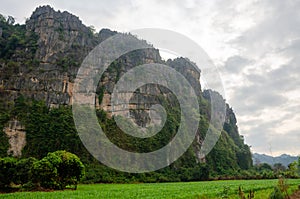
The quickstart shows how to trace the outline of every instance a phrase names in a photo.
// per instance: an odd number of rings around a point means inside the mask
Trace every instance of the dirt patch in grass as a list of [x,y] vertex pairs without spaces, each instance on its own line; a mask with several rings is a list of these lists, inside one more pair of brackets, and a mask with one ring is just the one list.
[[300,199],[300,190],[298,190],[295,192],[290,196],[289,195],[289,199]]

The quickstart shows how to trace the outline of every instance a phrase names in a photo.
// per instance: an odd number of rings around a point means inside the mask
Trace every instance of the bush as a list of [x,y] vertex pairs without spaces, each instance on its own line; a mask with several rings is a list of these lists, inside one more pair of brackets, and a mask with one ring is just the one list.
[[80,160],[77,156],[71,153],[64,151],[57,151],[49,154],[41,160],[35,163],[32,170],[33,176],[33,182],[39,187],[51,189],[64,189],[67,185],[72,185],[76,188],[79,181],[84,174],[84,166]]
[[10,157],[0,158],[0,188],[9,187],[12,182],[13,182],[15,178],[15,174],[16,160],[13,158]]
[[15,177],[15,183],[23,185],[29,182],[32,176],[31,170],[32,171],[33,164],[38,160],[30,156],[30,158],[23,159],[19,160],[16,164]]
[[76,187],[81,178],[84,176],[84,165],[76,155],[65,151],[57,151],[53,153],[51,153],[46,157],[51,156],[55,156],[61,159],[61,160],[57,165],[56,163],[59,178],[58,181],[59,184],[62,189],[66,187],[68,185],[73,185]]
[[41,187],[51,189],[58,189],[59,187],[56,181],[57,181],[58,175],[56,166],[51,163],[48,159],[47,157],[34,163],[32,169],[32,177],[33,175],[32,181],[37,187]]

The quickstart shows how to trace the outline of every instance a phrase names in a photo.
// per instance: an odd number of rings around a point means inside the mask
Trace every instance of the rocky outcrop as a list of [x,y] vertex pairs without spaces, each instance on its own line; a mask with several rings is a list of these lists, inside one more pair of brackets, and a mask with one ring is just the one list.
[[[49,6],[44,6],[36,9],[33,13],[30,18],[26,23],[26,27],[27,31],[33,31],[39,36],[38,45],[39,46],[35,56],[41,63],[40,67],[48,70],[49,68],[55,69],[60,66],[56,63],[60,59],[65,58],[69,56],[73,56],[74,62],[81,61],[84,57],[97,43],[97,38],[94,38],[93,33],[89,28],[82,24],[78,17],[71,14],[65,11],[64,12],[56,11]],[[50,63],[50,68],[46,63]],[[71,65],[70,68],[75,67]]]
[[15,157],[21,157],[22,153],[22,149],[24,148],[26,144],[26,140],[25,127],[17,120],[11,120],[13,121],[9,121],[7,125],[4,129],[4,131],[8,137],[9,141],[9,145],[8,154],[9,154]]
[[182,58],[177,58],[173,60],[170,59],[165,63],[169,66],[173,68],[183,75],[189,82],[198,96],[202,95],[201,94],[200,76],[201,72],[201,71],[196,64],[192,62],[186,58],[184,58],[180,57]]
[[[6,101],[12,102],[21,94],[27,97],[37,100],[44,100],[50,106],[56,106],[60,104],[70,104],[72,85],[78,69],[82,61],[89,51],[93,49],[98,44],[99,38],[87,27],[83,25],[79,18],[67,12],[56,11],[49,6],[45,6],[36,8],[29,20],[26,21],[26,35],[34,34],[38,37],[35,44],[37,47],[31,60],[22,61],[23,55],[27,53],[26,48],[18,50],[24,52],[12,55],[10,59],[16,66],[16,71],[12,71],[11,75],[6,75],[11,67],[6,63],[0,63],[4,67],[0,67],[1,73],[0,72],[1,90],[1,97]],[[31,63],[25,64],[26,61]]]
[[126,114],[129,112],[133,122],[144,127],[150,124],[151,120],[149,115],[151,108],[153,105],[162,103],[160,96],[166,100],[173,106],[179,106],[176,97],[169,89],[159,85],[148,84],[141,87],[132,95],[132,93],[122,93],[123,98],[127,98],[131,97],[129,102],[129,106],[124,109],[123,104],[115,105],[113,111],[111,107],[111,95],[119,77],[125,74],[129,70],[138,65],[153,63],[158,63],[165,64],[176,70],[180,73],[187,79],[194,89],[196,93],[199,97],[201,93],[201,88],[199,80],[200,78],[200,70],[188,60],[183,58],[178,58],[174,60],[169,60],[166,62],[162,61],[158,50],[154,49],[146,49],[144,50],[136,51],[132,54],[126,55],[117,60],[114,65],[110,67],[104,75],[99,85],[98,94],[101,99],[96,98],[96,104],[102,109],[108,112],[108,116],[115,115],[129,116]]

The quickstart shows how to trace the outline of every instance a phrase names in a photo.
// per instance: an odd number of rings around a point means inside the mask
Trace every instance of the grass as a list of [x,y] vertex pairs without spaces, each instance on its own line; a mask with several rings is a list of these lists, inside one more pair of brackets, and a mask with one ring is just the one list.
[[[185,182],[174,183],[161,183],[129,184],[99,184],[79,185],[76,191],[69,190],[48,192],[21,192],[5,194],[0,194],[0,198],[9,199],[48,199],[52,198],[61,199],[76,199],[89,198],[93,199],[97,198],[106,199],[112,199],[116,198],[121,199],[127,199],[140,198],[147,199],[178,198],[222,198],[224,187],[228,186],[228,195],[233,199],[238,198],[237,195],[238,187],[241,186],[246,196],[250,189],[255,190],[255,198],[260,199],[266,199],[272,191],[274,186],[277,184],[278,180],[229,180],[227,181],[192,182],[184,183]],[[290,191],[295,190],[300,183],[300,179],[291,179],[287,181],[290,186]]]

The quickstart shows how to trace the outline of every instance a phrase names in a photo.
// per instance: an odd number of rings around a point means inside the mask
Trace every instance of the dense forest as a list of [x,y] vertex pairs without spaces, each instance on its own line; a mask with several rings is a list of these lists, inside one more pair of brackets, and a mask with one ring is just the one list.
[[[129,151],[146,152],[152,151],[160,148],[170,141],[178,128],[180,121],[180,108],[176,99],[167,89],[161,88],[151,100],[160,103],[165,109],[167,113],[167,119],[165,125],[159,133],[152,137],[145,139],[136,138],[123,133],[114,120],[114,116],[107,113],[107,97],[111,94],[111,89],[121,76],[134,66],[149,62],[163,63],[181,72],[188,80],[197,92],[200,112],[201,117],[196,139],[183,156],[169,166],[154,172],[135,174],[117,171],[102,164],[90,155],[82,143],[77,133],[72,114],[71,97],[71,86],[74,81],[78,69],[84,57],[100,42],[117,33],[104,28],[97,34],[92,27],[85,27],[77,17],[66,12],[54,11],[50,6],[38,7],[24,25],[14,24],[13,17],[0,16],[0,157],[13,156],[18,159],[33,157],[39,159],[43,158],[50,152],[64,150],[76,154],[85,165],[86,174],[82,181],[86,183],[144,182],[193,181],[200,180],[238,178],[272,178],[278,175],[272,168],[267,165],[253,166],[250,147],[244,143],[243,137],[239,134],[236,117],[231,107],[226,103],[226,117],[221,136],[212,151],[203,159],[199,159],[196,153],[201,145],[198,140],[203,140],[210,124],[211,110],[210,100],[212,95],[222,103],[226,102],[223,97],[215,91],[207,90],[202,91],[199,80],[200,72],[189,73],[190,64],[182,58],[165,61],[161,59],[158,50],[154,49],[131,52],[113,62],[102,77],[97,89],[97,109],[96,114],[100,125],[111,141],[118,146]],[[15,153],[11,146],[15,135],[10,136],[6,133],[14,129],[11,124],[15,122],[21,127],[19,131],[24,131],[26,135],[26,143],[19,153]],[[142,125],[148,118],[142,107],[137,110],[130,110],[136,121]],[[147,94],[136,91],[136,96],[146,96]]]

